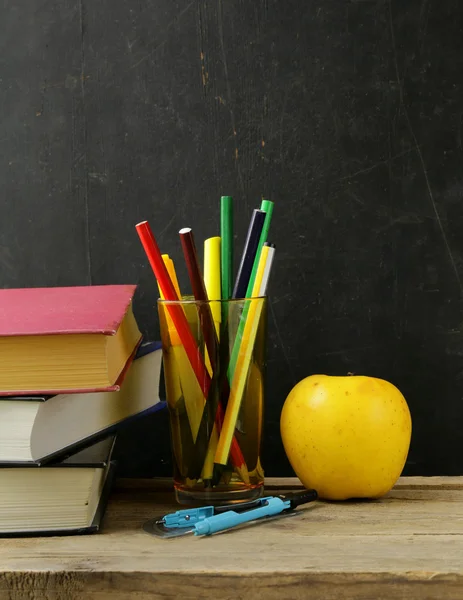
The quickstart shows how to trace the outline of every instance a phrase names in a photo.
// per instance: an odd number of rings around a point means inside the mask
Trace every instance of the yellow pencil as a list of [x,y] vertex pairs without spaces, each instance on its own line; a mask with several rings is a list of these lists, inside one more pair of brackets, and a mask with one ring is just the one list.
[[211,302],[211,310],[218,337],[219,336],[221,319],[221,307],[220,303],[221,297],[221,273],[220,269],[221,251],[221,238],[217,236],[205,240],[204,245],[204,281],[209,301]]
[[[207,238],[204,242],[204,267],[203,269],[205,286],[208,298],[211,303],[211,311],[218,339],[220,338],[221,307],[220,303],[221,295],[220,263],[221,241],[220,237]],[[212,370],[209,358],[206,350],[206,366],[212,378]]]
[[[166,377],[166,385],[168,392],[168,396],[172,394],[173,398],[178,399],[183,395],[193,441],[196,441],[202,417],[203,409],[205,402],[204,396],[187,356],[176,329],[168,310],[164,310],[170,341],[170,350],[173,355],[173,363],[177,368],[177,375],[173,371],[170,378]],[[181,300],[181,296],[174,264],[168,255],[164,254],[162,258],[175,288],[178,296]],[[163,298],[162,292],[160,291],[161,298]],[[173,380],[168,382],[167,379]]]
[[245,387],[253,350],[263,306],[263,301],[260,297],[268,279],[269,272],[275,248],[265,245],[262,249],[252,293],[253,300],[249,300],[249,307],[243,332],[242,339],[231,386],[229,398],[214,460],[218,464],[226,465]]
[[[179,299],[181,299],[181,296],[177,277],[173,261],[168,254],[163,254],[162,257],[170,278],[178,295]],[[181,343],[179,337],[172,319],[168,310],[166,310],[165,313],[168,326],[169,335],[171,340],[171,345],[178,345]],[[161,299],[165,299],[160,287],[158,284],[158,288]]]
[[[161,332],[165,332],[165,339],[163,339],[163,346],[166,351],[163,356],[164,361],[165,383],[168,404],[173,411],[176,411],[177,403],[182,395],[179,373],[173,348],[175,344],[179,343],[178,335],[169,313],[165,305],[160,305]],[[182,446],[182,438],[179,420],[171,418],[171,429],[173,452],[177,466],[182,476],[186,476],[187,472],[187,467]],[[179,295],[178,283],[173,266],[173,264],[168,255],[163,255],[163,259],[172,281]],[[164,298],[160,287],[158,286],[160,297]]]
[[[167,345],[170,349],[174,346],[180,344],[179,337],[169,312],[164,305],[161,305],[164,319],[167,325],[167,329],[169,341]],[[181,396],[180,385],[177,377],[173,377],[167,378],[166,385],[168,393],[168,401],[175,402]],[[162,257],[168,271],[170,277],[178,295],[180,298],[180,292],[177,278],[173,262],[167,254],[163,254]],[[158,288],[161,300],[165,298],[158,283]],[[170,378],[173,381],[169,381]]]
[[[220,339],[221,309],[221,272],[220,268],[221,254],[221,238],[217,236],[205,240],[204,245],[204,281],[209,301],[211,302],[211,311],[218,339]],[[209,442],[206,456],[202,472],[202,479],[211,479],[213,474],[214,458],[218,441],[218,434],[216,425],[214,425]],[[212,376],[212,370],[208,356],[206,356],[206,366]]]

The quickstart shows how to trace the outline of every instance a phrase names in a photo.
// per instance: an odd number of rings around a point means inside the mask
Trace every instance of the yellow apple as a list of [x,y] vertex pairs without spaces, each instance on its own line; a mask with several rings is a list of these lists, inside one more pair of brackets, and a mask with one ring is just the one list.
[[411,418],[408,406],[401,392],[392,384],[381,379],[363,376],[339,376],[313,375],[302,380],[292,389],[283,406],[280,423],[281,435],[286,454],[295,472],[305,487],[316,489],[320,497],[329,500],[343,500],[351,498],[379,498],[390,490],[401,474],[408,454],[411,437]]

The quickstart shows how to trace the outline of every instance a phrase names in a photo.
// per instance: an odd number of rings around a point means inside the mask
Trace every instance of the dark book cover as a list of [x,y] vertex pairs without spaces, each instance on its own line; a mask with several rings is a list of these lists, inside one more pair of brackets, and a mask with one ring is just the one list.
[[22,463],[18,464],[11,463],[2,465],[2,467],[27,468],[51,468],[55,469],[64,468],[85,468],[106,469],[106,474],[103,487],[95,514],[91,524],[87,527],[70,529],[36,530],[16,532],[4,532],[0,531],[0,538],[50,536],[78,535],[95,533],[101,529],[102,524],[115,476],[117,466],[116,462],[111,459],[115,443],[115,437],[111,437],[79,452],[63,461],[59,463],[45,467],[41,467],[35,463],[29,464]]

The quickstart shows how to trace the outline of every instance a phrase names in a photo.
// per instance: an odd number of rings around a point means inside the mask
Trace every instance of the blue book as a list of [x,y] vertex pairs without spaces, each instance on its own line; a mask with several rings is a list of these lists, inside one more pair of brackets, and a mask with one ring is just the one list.
[[101,440],[117,433],[120,428],[133,420],[165,408],[166,403],[160,399],[159,394],[162,359],[162,351],[159,343],[151,342],[140,346],[119,391],[108,391],[85,393],[59,394],[54,396],[34,397],[1,397],[0,402],[0,467],[6,467],[21,463],[41,465],[56,461],[61,461],[81,450]]

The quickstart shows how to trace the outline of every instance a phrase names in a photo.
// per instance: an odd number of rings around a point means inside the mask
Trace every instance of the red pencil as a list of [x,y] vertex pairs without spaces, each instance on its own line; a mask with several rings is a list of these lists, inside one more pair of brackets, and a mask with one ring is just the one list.
[[[205,399],[207,399],[211,383],[211,379],[208,373],[202,356],[191,331],[181,305],[167,303],[167,308],[192,367]],[[136,229],[150,264],[161,289],[165,300],[176,301],[180,300],[166,268],[160,251],[149,223],[145,221],[136,225]],[[233,464],[246,480],[247,469],[243,455],[234,436],[231,447],[230,456]],[[216,413],[216,424],[220,433],[221,424],[223,420],[223,413],[221,418],[220,411]]]
[[[169,304],[168,302],[167,307],[180,339],[187,355],[204,396],[207,398],[211,381],[206,369],[202,356],[191,331],[182,308],[179,304]],[[135,226],[151,266],[164,296],[165,300],[179,301],[179,299],[174,286],[170,278],[152,231],[147,221],[143,221]]]

